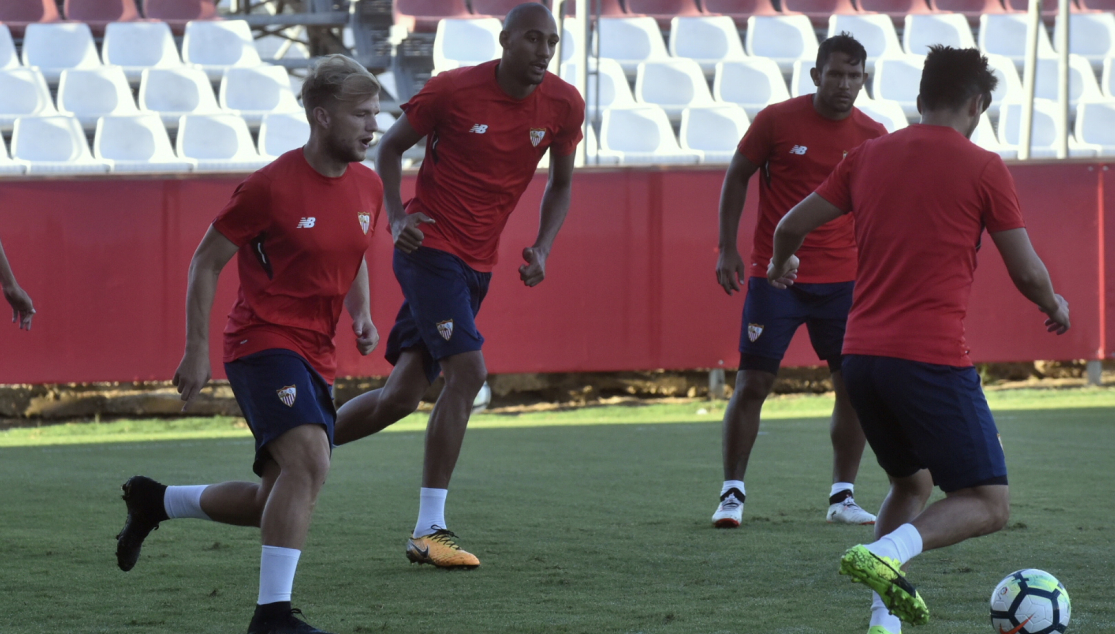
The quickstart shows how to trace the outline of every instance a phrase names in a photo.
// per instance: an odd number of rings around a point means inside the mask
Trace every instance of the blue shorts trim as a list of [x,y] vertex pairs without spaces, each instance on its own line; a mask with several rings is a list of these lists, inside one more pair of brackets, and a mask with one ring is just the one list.
[[295,352],[283,349],[267,349],[225,364],[226,373],[238,404],[250,427],[255,438],[256,452],[252,470],[262,477],[265,462],[271,459],[267,447],[268,443],[296,427],[309,424],[321,425],[325,428],[331,448],[333,444],[336,412],[332,397],[332,386],[301,356]]
[[475,318],[489,287],[491,273],[477,272],[455,255],[427,247],[421,247],[410,254],[394,249],[393,268],[405,298],[388,338],[385,357],[394,366],[404,350],[421,350],[427,379],[432,383],[441,371],[439,360],[458,354],[481,350],[484,341],[475,324]]
[[833,371],[838,370],[848,314],[851,307],[855,282],[796,284],[786,289],[773,288],[765,278],[751,277],[748,281],[740,338],[741,370],[758,370],[776,373],[796,331],[804,323],[807,327],[812,345],[819,359],[828,362]]
[[980,385],[980,378],[975,368],[931,364],[895,358],[852,354],[844,357],[843,368],[844,381],[866,437],[884,470],[892,477],[907,477],[924,468],[929,470],[936,484],[946,493],[975,486],[1007,483],[1007,472],[1004,454],[996,426]]

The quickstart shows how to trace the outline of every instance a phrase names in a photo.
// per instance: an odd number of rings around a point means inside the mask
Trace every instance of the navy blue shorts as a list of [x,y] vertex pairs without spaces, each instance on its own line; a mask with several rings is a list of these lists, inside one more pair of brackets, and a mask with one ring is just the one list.
[[250,427],[255,438],[256,450],[253,471],[262,477],[264,463],[271,458],[266,445],[291,429],[303,425],[312,424],[324,426],[331,447],[333,443],[336,412],[332,397],[332,388],[306,360],[294,351],[282,349],[267,349],[225,364],[226,373],[238,404]]
[[795,333],[802,324],[806,324],[813,348],[820,359],[827,362],[833,371],[839,370],[847,318],[852,304],[854,282],[795,284],[786,289],[776,289],[765,278],[751,277],[748,281],[739,346],[741,370],[758,370],[776,374]]
[[975,368],[931,364],[896,358],[850,354],[843,358],[844,381],[866,437],[884,470],[892,477],[907,477],[924,468],[929,470],[935,483],[946,493],[975,486],[1007,483],[1005,458],[996,426],[980,385],[980,378]]
[[409,254],[394,249],[393,268],[405,298],[388,338],[385,357],[394,366],[405,350],[421,350],[427,379],[432,383],[440,372],[439,360],[458,354],[481,350],[484,341],[475,324],[475,317],[488,290],[491,274],[476,271],[455,255],[427,247],[421,247]]

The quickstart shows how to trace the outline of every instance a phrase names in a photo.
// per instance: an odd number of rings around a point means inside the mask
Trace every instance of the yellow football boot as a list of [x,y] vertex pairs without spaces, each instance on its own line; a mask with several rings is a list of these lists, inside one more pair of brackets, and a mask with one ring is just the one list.
[[929,611],[924,601],[913,585],[905,577],[905,573],[901,571],[901,563],[893,558],[876,556],[863,545],[858,545],[849,549],[841,559],[840,574],[850,576],[853,582],[865,584],[879,594],[889,611],[902,621],[914,625],[923,625],[929,621]]
[[439,529],[432,534],[420,537],[413,537],[408,540],[406,548],[406,556],[412,562],[422,564],[430,564],[440,568],[453,569],[473,569],[478,567],[480,563],[477,557],[470,553],[461,549],[457,543],[455,533],[445,529]]

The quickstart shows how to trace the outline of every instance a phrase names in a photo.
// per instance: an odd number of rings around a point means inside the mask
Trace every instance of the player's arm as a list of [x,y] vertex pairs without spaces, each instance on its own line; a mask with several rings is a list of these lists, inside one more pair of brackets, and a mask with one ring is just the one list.
[[792,209],[781,219],[774,232],[773,245],[773,253],[768,270],[768,282],[777,288],[786,288],[797,277],[798,259],[794,254],[800,247],[809,233],[822,225],[839,217],[846,213],[816,193],[812,193]]
[[188,406],[190,401],[197,396],[211,377],[211,369],[209,355],[209,319],[216,292],[219,274],[238,249],[236,245],[214,228],[210,226],[194,254],[189,268],[186,304],[186,344],[184,356],[173,378],[173,382],[185,403],[183,410]]
[[31,299],[23,289],[19,286],[7,260],[2,244],[0,244],[0,286],[3,290],[3,294],[7,302],[11,305],[13,312],[12,322],[19,324],[20,329],[30,330],[33,316],[36,312]]
[[375,349],[379,341],[379,334],[370,316],[370,298],[369,281],[366,261],[362,258],[360,267],[345,299],[345,306],[352,319],[357,348],[361,355],[367,356]]
[[424,236],[419,227],[425,223],[431,223],[435,221],[422,213],[407,215],[404,209],[401,194],[402,159],[403,153],[420,141],[423,136],[413,129],[404,113],[383,136],[379,143],[376,167],[384,186],[384,204],[393,241],[396,247],[406,253],[412,252],[421,246]]
[[1034,250],[1025,227],[991,233],[992,238],[1003,259],[1009,274],[1016,287],[1026,298],[1035,303],[1048,318],[1045,322],[1048,331],[1062,334],[1068,330],[1070,326],[1068,303],[1063,297],[1055,293],[1046,267]]
[[739,225],[746,199],[748,184],[752,176],[760,167],[755,165],[743,154],[737,150],[732,159],[723,182],[719,205],[719,254],[716,271],[718,282],[730,296],[733,291],[739,291],[747,270],[738,250],[737,241]]
[[539,231],[535,243],[530,247],[524,249],[522,255],[526,263],[519,267],[520,277],[529,288],[535,286],[544,280],[547,259],[559,231],[564,222],[570,206],[575,153],[564,156],[556,156],[551,153],[551,163],[548,183],[541,202]]

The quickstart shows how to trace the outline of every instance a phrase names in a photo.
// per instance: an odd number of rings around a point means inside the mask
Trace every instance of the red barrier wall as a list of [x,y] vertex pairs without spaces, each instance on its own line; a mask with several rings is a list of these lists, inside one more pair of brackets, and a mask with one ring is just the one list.
[[[576,176],[572,209],[549,262],[547,281],[532,290],[524,287],[516,276],[522,248],[534,242],[545,177],[540,174],[526,192],[501,241],[501,259],[478,323],[488,342],[484,350],[492,373],[735,367],[743,296],[728,297],[715,282],[717,203],[723,171],[715,168],[586,170]],[[31,293],[39,312],[29,335],[9,325],[0,328],[0,383],[47,383],[170,379],[183,351],[185,275],[193,250],[240,177],[173,177],[3,181],[0,185],[0,234],[21,284]],[[1034,244],[1047,263],[1059,290],[1072,302],[1074,329],[1059,339],[1043,332],[1041,315],[1013,289],[990,240],[985,240],[968,325],[973,357],[978,361],[1102,358],[1115,331],[1115,265],[1104,254],[1115,254],[1115,222],[1102,223],[1102,215],[1115,209],[1115,183],[1101,165],[1073,162],[1012,167]],[[369,257],[374,320],[385,339],[402,299],[391,270],[391,244],[382,222]],[[368,358],[357,355],[347,316],[338,327],[340,375],[382,375],[390,371],[379,350]],[[220,334],[235,296],[235,267],[228,267],[223,275],[210,326],[215,374],[221,377]],[[786,365],[817,365],[803,331],[790,348]],[[739,242],[746,255],[755,221],[757,195],[752,195],[745,210]],[[407,178],[403,192],[413,189],[413,178]]]

